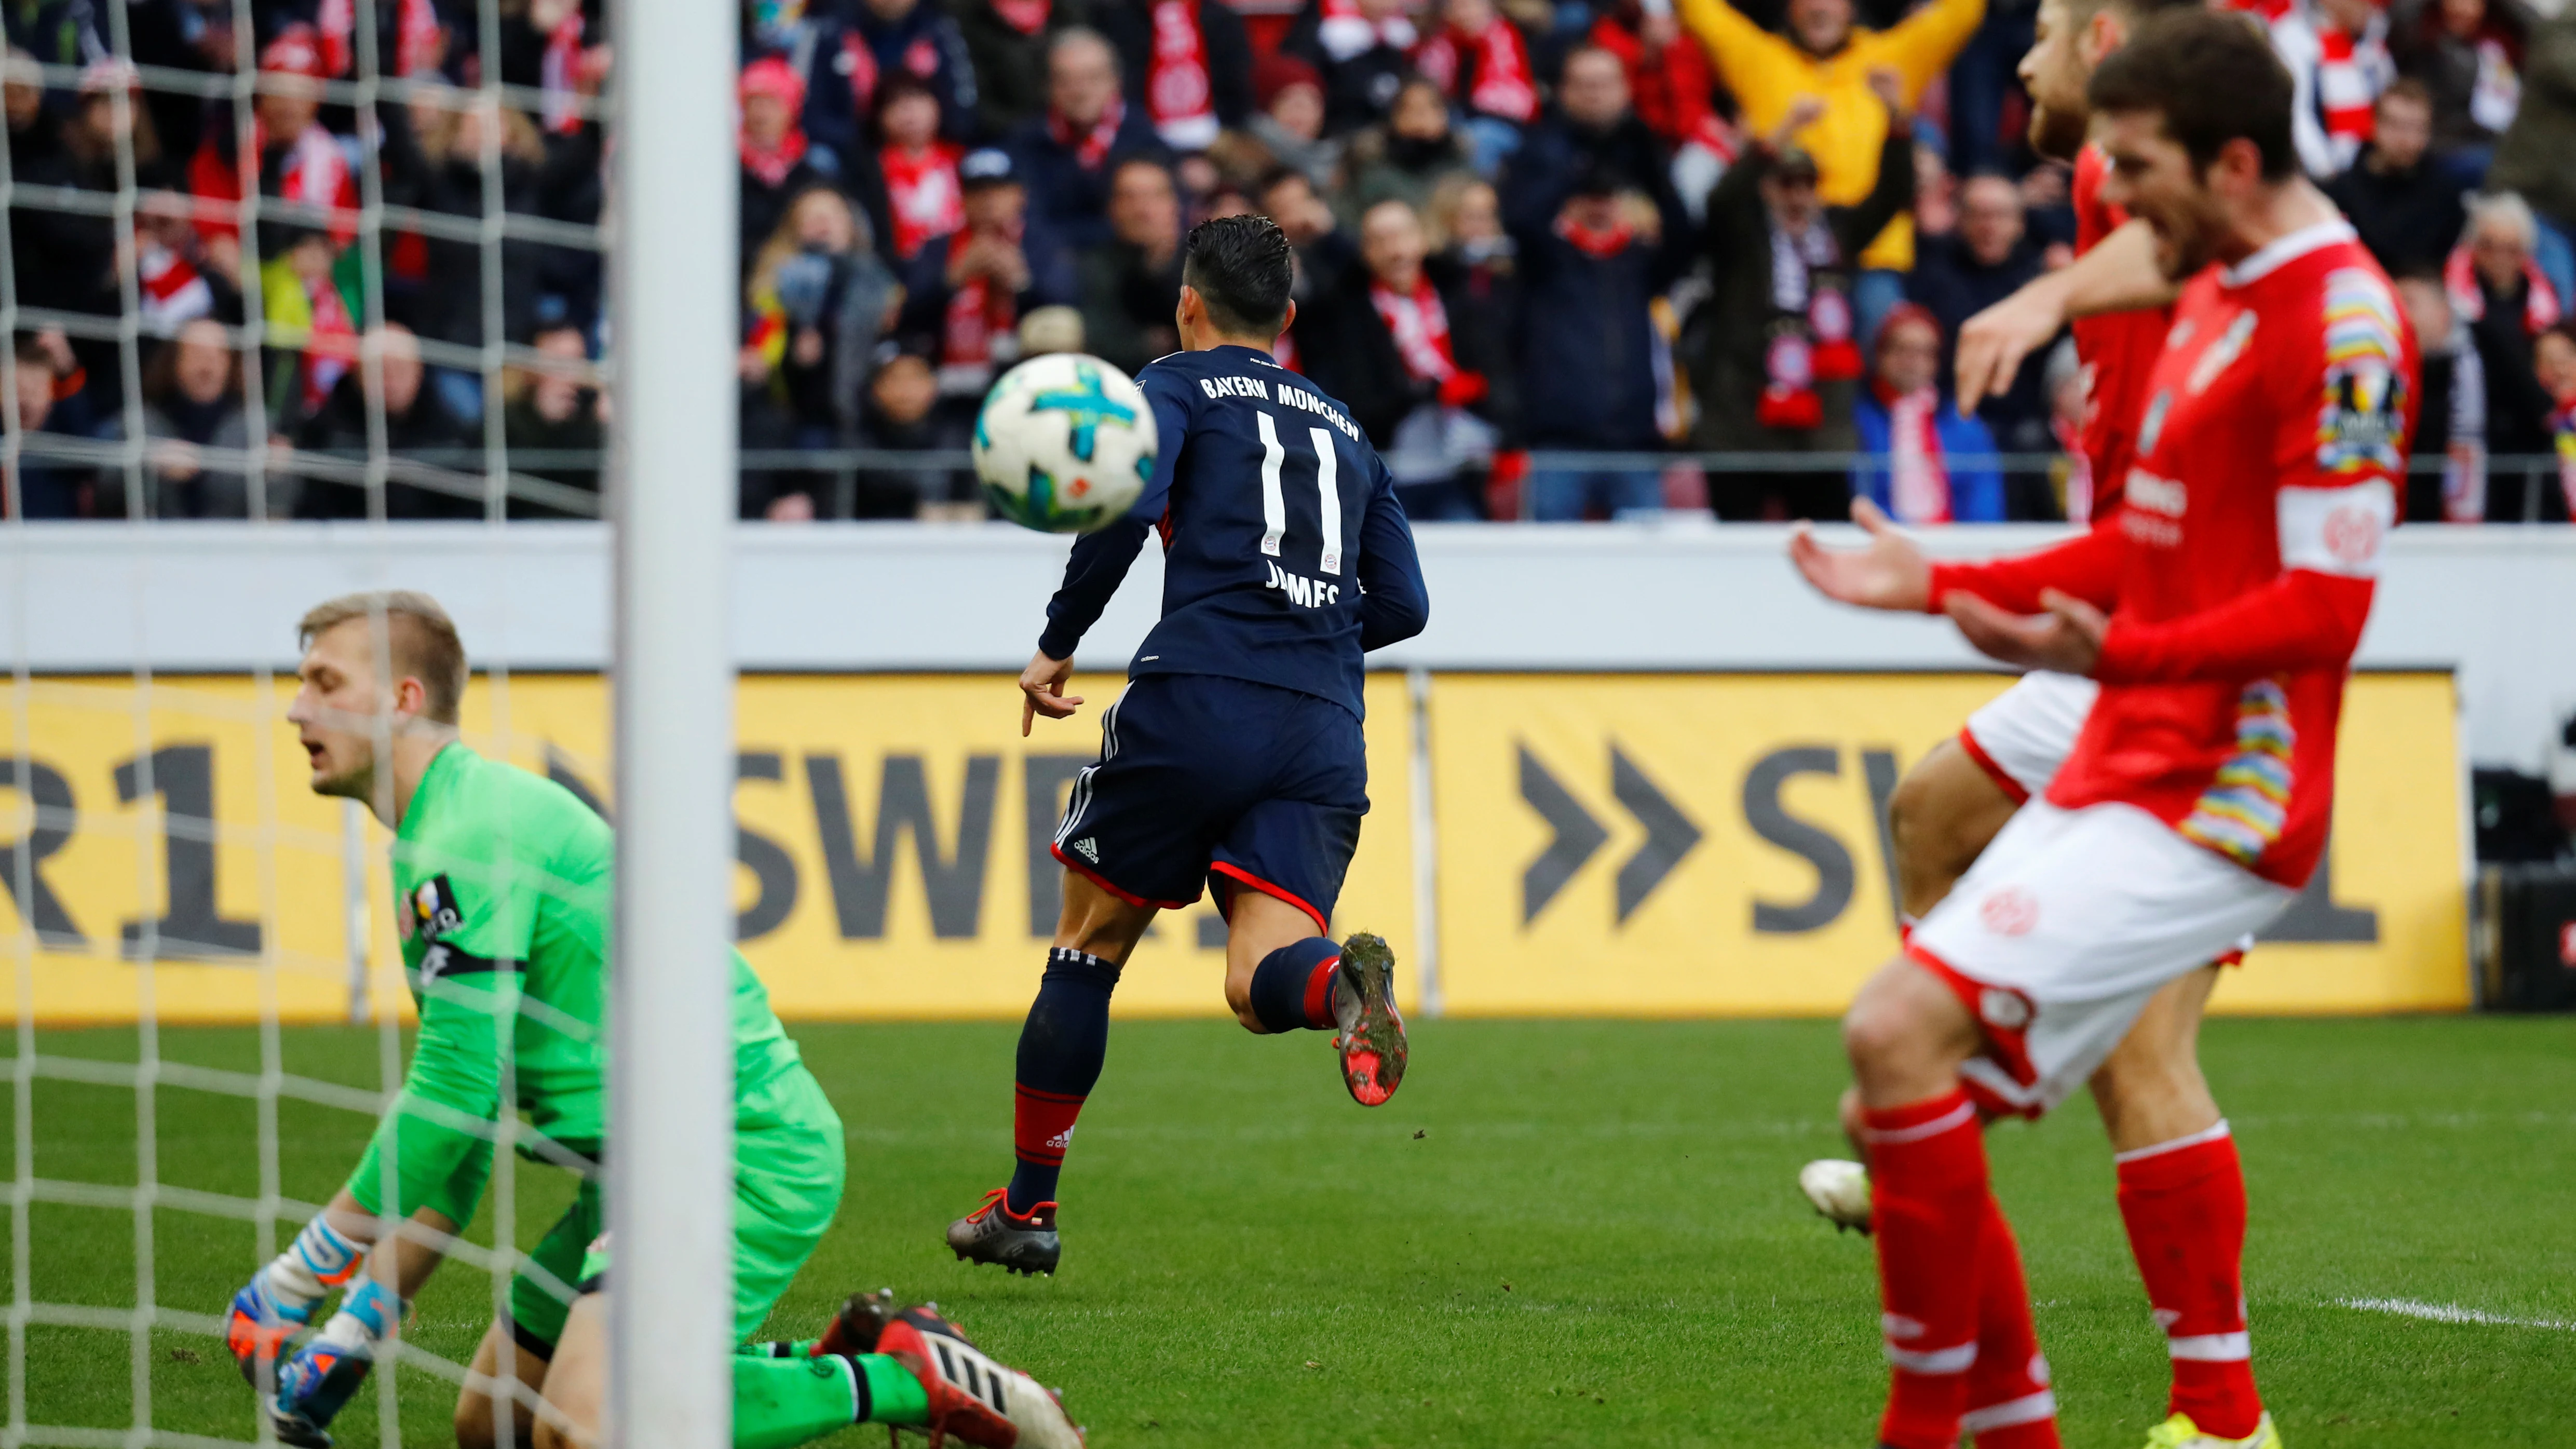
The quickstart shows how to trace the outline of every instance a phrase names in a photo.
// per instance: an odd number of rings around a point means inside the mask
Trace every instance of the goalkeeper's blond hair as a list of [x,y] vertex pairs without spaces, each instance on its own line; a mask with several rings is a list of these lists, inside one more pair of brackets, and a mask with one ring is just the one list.
[[314,606],[303,615],[297,626],[299,647],[307,648],[322,634],[348,621],[382,619],[389,634],[385,645],[397,678],[411,676],[421,680],[426,696],[423,715],[437,724],[456,725],[469,667],[457,630],[443,607],[428,594],[406,590],[382,590],[345,595]]

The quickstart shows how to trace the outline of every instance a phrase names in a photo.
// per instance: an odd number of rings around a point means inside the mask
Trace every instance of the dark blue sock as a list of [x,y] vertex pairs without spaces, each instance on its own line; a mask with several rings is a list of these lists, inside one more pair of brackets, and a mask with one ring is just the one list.
[[1006,1208],[1024,1214],[1037,1204],[1055,1200],[1059,1173],[1076,1117],[1103,1068],[1111,999],[1121,968],[1101,958],[1070,948],[1053,948],[1017,1049],[1014,1135],[1017,1164],[1007,1192]]
[[1339,962],[1340,946],[1321,936],[1302,939],[1269,953],[1257,966],[1250,987],[1250,1005],[1268,1033],[1332,1028],[1329,964]]

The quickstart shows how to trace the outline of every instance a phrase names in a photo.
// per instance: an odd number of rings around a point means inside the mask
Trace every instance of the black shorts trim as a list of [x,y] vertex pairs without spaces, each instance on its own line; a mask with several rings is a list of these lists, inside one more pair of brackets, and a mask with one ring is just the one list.
[[550,1363],[557,1351],[557,1344],[542,1338],[531,1329],[513,1318],[504,1318],[512,1338],[522,1353],[529,1354]]

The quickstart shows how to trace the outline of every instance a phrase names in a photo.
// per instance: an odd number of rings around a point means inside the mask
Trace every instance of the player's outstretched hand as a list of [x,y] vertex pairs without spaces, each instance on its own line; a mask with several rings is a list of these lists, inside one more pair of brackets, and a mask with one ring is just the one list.
[[1953,592],[1944,600],[1944,608],[1970,643],[1984,653],[2003,662],[2077,676],[2090,675],[2099,657],[2108,621],[2104,614],[2086,601],[2050,589],[2041,596],[2047,612],[2031,616],[2013,615],[1969,594]]
[[1988,397],[2000,397],[2010,390],[2022,364],[2033,352],[2048,345],[2067,324],[2063,299],[2051,277],[2043,276],[1972,316],[1960,327],[1954,362],[1956,403],[1962,416],[1971,415]]
[[1043,714],[1051,720],[1071,717],[1084,701],[1081,697],[1064,695],[1063,690],[1073,670],[1073,659],[1055,660],[1040,652],[1035,655],[1017,682],[1024,696],[1023,737],[1030,735],[1035,716]]
[[1789,546],[1790,558],[1808,582],[1828,597],[1855,606],[1902,611],[1923,610],[1929,598],[1929,566],[1916,543],[1899,531],[1872,501],[1861,497],[1852,503],[1852,520],[1868,533],[1871,541],[1861,549],[1829,549],[1818,543],[1808,527],[1801,525],[1792,535]]

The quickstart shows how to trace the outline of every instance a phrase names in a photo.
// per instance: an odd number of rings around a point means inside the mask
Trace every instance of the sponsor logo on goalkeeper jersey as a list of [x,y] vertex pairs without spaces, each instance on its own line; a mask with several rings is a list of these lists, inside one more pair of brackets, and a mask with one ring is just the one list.
[[462,930],[464,921],[452,883],[447,875],[441,874],[417,884],[411,893],[407,910],[398,915],[404,938],[436,941]]

